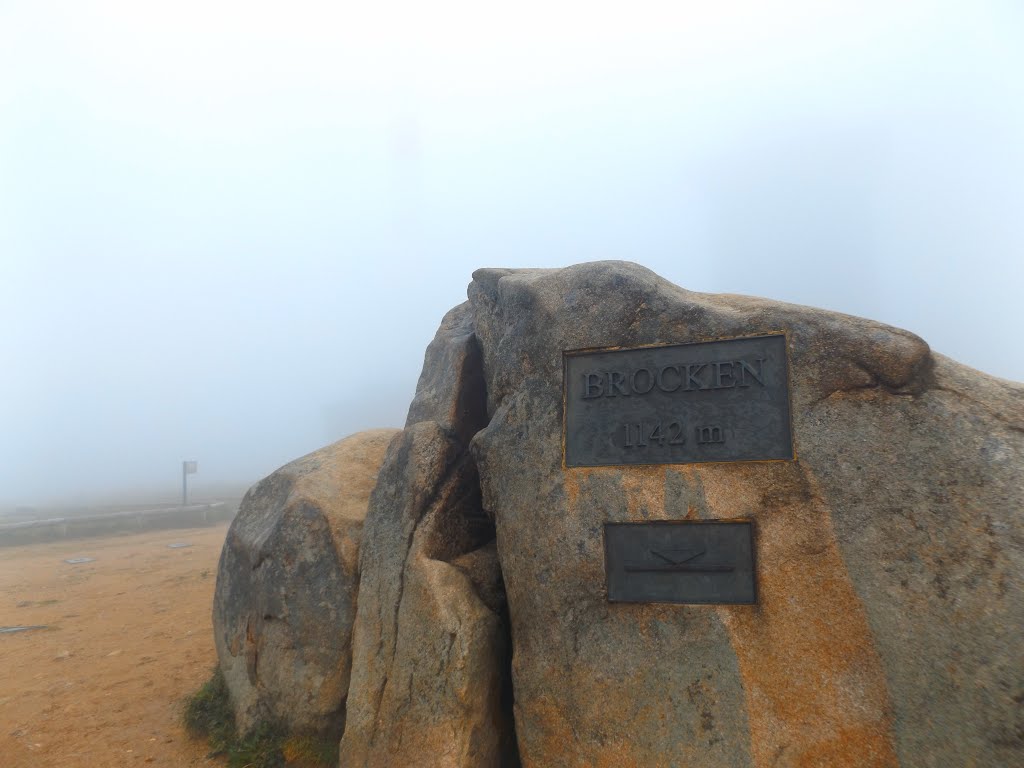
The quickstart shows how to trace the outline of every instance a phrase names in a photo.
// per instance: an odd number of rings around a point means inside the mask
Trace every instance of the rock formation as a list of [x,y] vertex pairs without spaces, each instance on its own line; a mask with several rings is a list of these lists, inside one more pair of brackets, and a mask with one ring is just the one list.
[[[932,352],[913,334],[862,319],[759,299],[687,292],[635,265],[603,262],[552,271],[480,270],[469,288],[475,333],[483,355],[489,422],[471,443],[482,481],[484,506],[496,520],[499,557],[512,623],[515,726],[524,766],[868,766],[1011,765],[1024,761],[1024,589],[1024,387],[976,372]],[[597,347],[631,347],[781,332],[788,340],[795,461],[563,469],[562,462],[563,351]],[[692,606],[607,603],[604,593],[602,525],[619,520],[752,519],[757,526],[758,605]]]
[[[634,263],[600,262],[556,270],[478,270],[469,288],[469,301],[448,313],[430,347],[404,432],[390,444],[366,514],[341,766],[566,767],[1006,766],[1024,764],[1024,386],[982,374],[935,353],[918,336],[877,322],[761,299],[687,292]],[[627,405],[660,416],[637,399],[654,388],[690,393],[663,425],[625,424],[625,441],[664,440],[700,406],[715,414],[727,398],[762,398],[744,414],[780,397],[786,436],[769,460],[733,460],[710,445],[733,433],[701,426],[690,438],[709,444],[706,463],[661,461],[590,464],[566,461],[569,357],[572,350],[630,350],[769,335],[780,339],[785,365],[769,393],[760,359],[712,358],[694,365],[587,373],[582,398],[608,396],[604,414]],[[613,601],[607,587],[605,525],[612,523],[719,524],[749,520],[756,599],[752,604],[704,604]],[[230,541],[221,572],[240,573],[272,552],[284,565],[275,576],[294,599],[297,627],[323,607],[329,593],[297,565],[308,544],[284,525],[256,524],[256,515]],[[245,660],[245,621],[240,616],[218,624],[219,653]],[[629,565],[635,571],[684,572],[702,552],[665,556],[660,566]],[[267,580],[227,595],[277,594]],[[603,457],[620,448],[599,435]],[[287,635],[297,650],[312,633]],[[259,532],[273,529],[281,545]]]
[[213,613],[214,633],[220,667],[226,679],[239,729],[245,734],[261,721],[279,724],[294,732],[339,736],[343,725],[351,662],[350,640],[358,586],[359,543],[368,500],[388,445],[399,430],[381,429],[358,433],[282,467],[253,487],[246,495],[231,526],[220,559]]
[[509,648],[508,627],[492,523],[481,507],[479,479],[467,443],[485,423],[485,398],[479,352],[472,330],[468,304],[449,312],[430,347],[402,438],[391,445],[370,503],[361,557],[361,596],[353,634],[353,674],[350,692],[350,716],[341,745],[341,765],[376,767],[423,764],[440,768],[495,768],[515,764],[507,670]]

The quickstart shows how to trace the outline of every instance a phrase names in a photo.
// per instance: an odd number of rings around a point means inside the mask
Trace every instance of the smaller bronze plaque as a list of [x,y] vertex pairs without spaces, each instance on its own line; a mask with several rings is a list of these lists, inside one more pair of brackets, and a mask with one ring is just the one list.
[[636,602],[698,604],[756,604],[753,538],[753,524],[748,521],[658,521],[638,523],[607,523],[604,529],[607,597],[610,602]]

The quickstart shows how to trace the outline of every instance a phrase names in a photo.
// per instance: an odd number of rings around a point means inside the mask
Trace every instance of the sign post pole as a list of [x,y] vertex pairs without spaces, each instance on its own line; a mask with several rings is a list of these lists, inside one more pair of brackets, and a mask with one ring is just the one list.
[[195,460],[189,461],[187,460],[182,462],[182,506],[184,507],[188,505],[187,475],[197,473],[198,464]]

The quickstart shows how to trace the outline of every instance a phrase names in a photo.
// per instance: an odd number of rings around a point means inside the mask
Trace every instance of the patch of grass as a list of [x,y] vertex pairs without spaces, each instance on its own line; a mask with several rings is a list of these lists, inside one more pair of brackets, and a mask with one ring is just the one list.
[[283,753],[285,734],[282,729],[267,723],[261,723],[244,739],[237,739],[227,746],[228,768],[283,768],[288,764]]
[[208,740],[211,747],[211,754],[224,754],[237,739],[237,733],[234,715],[231,706],[226,682],[219,667],[214,670],[212,677],[195,693],[186,700],[183,720],[186,729],[191,736]]
[[339,739],[326,739],[321,737],[307,735],[305,736],[292,736],[286,739],[282,746],[282,753],[285,759],[286,765],[298,768],[333,768],[338,765],[339,757]]
[[211,747],[210,756],[226,756],[228,768],[284,768],[289,765],[298,768],[334,768],[338,761],[338,740],[305,735],[289,735],[283,728],[271,723],[262,722],[243,738],[239,737],[226,683],[218,667],[210,679],[194,694],[187,699],[183,718],[186,729],[193,737],[206,739]]

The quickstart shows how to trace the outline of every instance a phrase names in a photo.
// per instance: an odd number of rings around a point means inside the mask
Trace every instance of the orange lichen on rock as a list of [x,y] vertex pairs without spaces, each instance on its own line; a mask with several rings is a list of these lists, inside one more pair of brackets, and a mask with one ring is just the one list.
[[828,510],[800,465],[779,463],[729,468],[728,472],[712,467],[699,470],[711,518],[752,518],[757,524],[758,607],[722,606],[717,609],[731,637],[743,680],[751,734],[751,753],[757,766],[820,766],[860,768],[898,765],[891,733],[891,714],[884,674],[863,607],[853,589],[835,539]]
[[621,485],[624,492],[630,521],[639,521],[665,518],[665,470],[663,466],[638,466],[621,475]]

